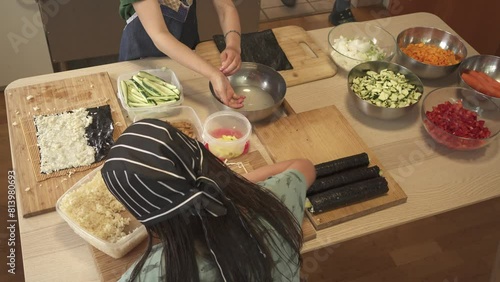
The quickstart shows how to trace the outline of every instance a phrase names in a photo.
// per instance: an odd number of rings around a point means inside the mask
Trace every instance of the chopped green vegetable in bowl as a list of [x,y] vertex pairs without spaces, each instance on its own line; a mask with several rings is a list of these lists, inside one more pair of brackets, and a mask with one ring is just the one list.
[[422,96],[424,90],[422,82],[416,75],[406,68],[397,64],[384,61],[369,61],[356,66],[348,73],[348,90],[354,98],[355,103],[359,110],[369,116],[382,119],[393,119],[400,118],[412,109],[418,103]]
[[367,71],[365,76],[354,78],[351,87],[352,91],[358,95],[362,99],[368,101],[377,106],[391,108],[398,108],[405,107],[418,102],[422,94],[422,93],[418,91],[417,87],[409,82],[403,74],[393,72],[387,69],[383,69],[380,73],[371,70]]

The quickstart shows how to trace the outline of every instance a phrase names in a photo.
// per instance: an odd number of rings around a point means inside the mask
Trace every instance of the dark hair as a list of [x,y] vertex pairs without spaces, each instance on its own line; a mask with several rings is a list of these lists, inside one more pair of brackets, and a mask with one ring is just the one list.
[[[151,252],[155,239],[159,240],[162,247],[161,276],[165,281],[188,282],[199,282],[199,276],[196,258],[195,241],[199,241],[208,246],[217,256],[217,261],[227,281],[256,281],[260,282],[273,281],[273,270],[275,266],[272,255],[272,250],[279,255],[281,259],[292,264],[301,264],[300,251],[302,244],[302,236],[301,225],[286,206],[269,190],[249,181],[233,171],[203,147],[208,172],[206,176],[214,180],[222,191],[222,197],[218,197],[227,209],[226,215],[217,217],[206,215],[200,216],[187,212],[180,213],[171,218],[147,227],[149,236],[147,249],[133,270],[130,277],[131,282],[136,279]],[[275,232],[291,247],[292,255],[284,254],[280,247],[283,243],[274,241],[271,234]],[[207,191],[216,188],[208,187]],[[268,229],[271,225],[273,230]]]

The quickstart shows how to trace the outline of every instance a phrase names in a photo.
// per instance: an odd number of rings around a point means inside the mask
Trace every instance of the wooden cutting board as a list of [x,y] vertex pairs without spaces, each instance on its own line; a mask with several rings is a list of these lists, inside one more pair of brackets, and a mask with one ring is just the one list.
[[316,164],[364,152],[369,154],[371,165],[378,165],[384,173],[389,185],[389,192],[385,195],[359,203],[336,209],[316,215],[306,212],[314,226],[318,230],[349,220],[406,202],[407,196],[398,184],[384,168],[375,155],[362,140],[334,105],[298,114],[292,114],[269,124],[256,124],[254,128],[256,134],[267,150],[274,162],[295,158],[307,158]]
[[17,193],[22,206],[22,217],[29,217],[55,210],[55,204],[59,197],[92,169],[90,168],[84,171],[77,171],[39,181],[35,176],[33,163],[30,157],[29,149],[36,148],[36,141],[27,137],[26,127],[22,124],[31,121],[34,115],[57,113],[82,107],[90,107],[107,104],[111,107],[114,124],[113,138],[115,139],[125,130],[126,124],[109,77],[107,72],[88,75],[11,89],[5,95],[11,111],[7,113],[12,124],[10,133],[12,142],[11,146],[12,154],[16,155],[14,166],[16,175]]
[[[272,30],[279,44],[293,67],[293,69],[289,70],[280,71],[286,82],[288,87],[334,76],[337,72],[337,67],[330,58],[313,40],[302,27],[296,26],[287,26],[273,29]],[[195,52],[218,68],[221,63],[220,58],[220,54],[214,41],[206,41],[197,45]]]
[[[89,244],[98,270],[102,281],[117,281],[121,276],[144,252],[147,246],[147,241],[145,240],[126,255],[119,259],[115,259],[98,250]],[[259,151],[254,151],[231,160],[229,166],[235,171],[241,174],[252,171],[268,164]],[[307,216],[305,216],[303,221],[302,228],[303,229],[304,241],[308,241],[316,238],[316,230]]]

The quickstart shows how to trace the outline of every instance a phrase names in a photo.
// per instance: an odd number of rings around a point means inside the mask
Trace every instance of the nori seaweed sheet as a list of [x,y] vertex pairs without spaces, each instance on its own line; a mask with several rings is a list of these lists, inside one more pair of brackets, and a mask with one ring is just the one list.
[[[104,159],[114,143],[113,136],[114,127],[112,118],[111,109],[109,105],[104,106],[91,108],[85,108],[89,112],[87,116],[92,116],[92,122],[86,129],[86,136],[88,139],[87,144],[91,146],[96,149],[95,158],[94,164]],[[38,131],[37,127],[35,122],[35,130]]]
[[[241,58],[243,62],[253,62],[263,64],[269,66],[277,71],[293,69],[293,67],[280,46],[272,30],[268,29],[263,31],[250,33],[245,33],[241,35]],[[223,35],[214,35],[213,39],[220,53],[226,48],[225,40]]]
[[105,158],[111,147],[114,143],[113,137],[113,133],[114,127],[112,118],[111,109],[109,105],[98,107],[85,109],[90,113],[87,115],[92,116],[92,122],[86,129],[86,135],[88,139],[88,145],[94,147],[96,151],[95,158],[95,162],[99,162]]

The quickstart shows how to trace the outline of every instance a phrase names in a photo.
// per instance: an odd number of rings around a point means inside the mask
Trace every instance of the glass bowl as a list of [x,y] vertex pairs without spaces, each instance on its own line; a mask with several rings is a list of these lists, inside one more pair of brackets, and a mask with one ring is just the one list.
[[394,37],[387,31],[380,26],[359,22],[352,22],[336,26],[331,29],[328,34],[328,43],[330,55],[337,66],[347,72],[351,70],[354,66],[367,61],[391,61],[396,52],[396,43]]
[[[423,100],[422,105],[422,119],[424,127],[431,137],[437,142],[451,149],[460,150],[475,150],[486,146],[491,143],[500,132],[500,107],[489,99],[479,99],[474,90],[458,87],[445,87],[436,89],[428,93]],[[457,115],[450,114],[450,106],[459,107],[460,103],[465,111],[461,110]],[[466,128],[464,119],[468,121],[474,120],[473,116],[477,116],[477,122],[469,123]],[[484,129],[481,130],[481,125],[488,129],[490,133],[487,137],[483,135]],[[440,110],[436,107],[447,103],[446,110]],[[429,119],[437,111],[440,121],[435,120],[435,118]],[[469,132],[471,137],[462,137],[465,132]]]

